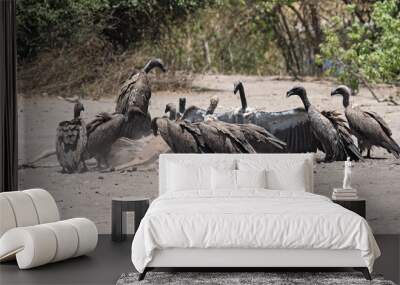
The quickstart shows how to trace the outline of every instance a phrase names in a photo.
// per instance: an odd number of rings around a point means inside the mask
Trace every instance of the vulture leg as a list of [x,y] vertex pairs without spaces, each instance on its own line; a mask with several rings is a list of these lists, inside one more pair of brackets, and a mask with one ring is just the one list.
[[95,158],[97,162],[97,164],[96,169],[100,171],[101,170],[103,170],[109,168],[109,165],[107,160],[103,155],[99,155],[95,157]]
[[78,169],[78,173],[82,173],[88,171],[88,169],[86,164],[83,160],[82,163],[79,164]]
[[372,159],[371,154],[371,148],[370,146],[367,150],[367,156],[366,157],[370,159],[371,157]]

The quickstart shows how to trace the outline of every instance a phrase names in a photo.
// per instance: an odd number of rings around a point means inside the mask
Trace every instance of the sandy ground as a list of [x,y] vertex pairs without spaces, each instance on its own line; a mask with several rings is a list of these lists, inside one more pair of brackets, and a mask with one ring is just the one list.
[[[62,174],[54,156],[41,162],[38,168],[20,169],[19,174],[20,189],[39,187],[49,190],[57,201],[63,218],[85,216],[95,221],[101,233],[109,233],[111,229],[111,198],[115,196],[140,195],[156,196],[158,187],[157,161],[153,159],[150,163],[131,171],[104,173],[92,169],[88,172],[81,174]],[[179,97],[187,96],[187,103],[206,108],[210,97],[218,94],[220,102],[217,112],[240,107],[240,98],[232,93],[233,82],[239,79],[244,82],[249,107],[272,111],[279,111],[301,106],[300,98],[294,97],[287,99],[285,95],[287,90],[300,83],[288,80],[280,80],[270,77],[226,76],[205,75],[196,77],[193,90],[185,92],[153,92],[150,109],[152,117],[163,115],[166,103],[177,102]],[[354,170],[354,185],[358,188],[360,195],[367,199],[367,215],[372,227],[376,233],[400,233],[400,160],[395,160],[383,150],[375,149],[373,155],[380,158],[357,163]],[[72,118],[73,104],[53,97],[38,97],[34,98],[19,98],[19,156],[20,164],[30,160],[45,150],[54,148],[55,134],[58,122]],[[165,150],[165,146],[161,139],[150,136],[114,153],[114,165],[132,160],[148,159]],[[396,141],[400,142],[400,107],[376,102],[366,89],[362,89],[359,95],[353,98],[353,103],[375,111],[382,115],[392,129]],[[307,89],[311,103],[321,109],[343,109],[340,97],[329,97],[330,91],[334,86],[331,82],[323,81],[300,82]],[[331,188],[341,186],[343,162],[317,165],[315,171],[315,188],[317,193],[330,196]],[[86,110],[83,114],[84,119],[90,119],[100,111],[114,111],[114,98],[106,98],[98,101],[82,100]],[[378,94],[385,96],[396,93],[394,88],[383,87],[376,90]]]

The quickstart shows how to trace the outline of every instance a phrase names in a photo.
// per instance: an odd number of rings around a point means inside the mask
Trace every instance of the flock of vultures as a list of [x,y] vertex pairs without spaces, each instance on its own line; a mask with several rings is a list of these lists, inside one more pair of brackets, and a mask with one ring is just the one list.
[[[397,158],[400,158],[400,147],[391,137],[392,133],[386,122],[376,113],[351,106],[349,99],[351,92],[347,86],[339,86],[329,94],[343,96],[343,104],[346,121],[338,111],[320,111],[309,101],[306,90],[300,86],[294,87],[286,93],[287,97],[299,96],[304,107],[278,112],[267,112],[248,107],[243,84],[239,82],[234,84],[234,94],[240,93],[241,107],[231,111],[220,113],[215,112],[218,102],[218,97],[212,97],[206,110],[196,106],[186,107],[186,98],[179,98],[178,109],[174,103],[168,103],[165,110],[166,116],[151,118],[148,109],[151,96],[151,89],[148,74],[154,67],[166,71],[161,59],[152,59],[139,71],[133,74],[123,83],[116,102],[115,113],[111,114],[105,112],[97,114],[93,120],[86,122],[79,116],[85,107],[79,101],[75,103],[73,120],[60,122],[57,129],[56,150],[58,160],[65,173],[83,172],[87,169],[85,161],[92,158],[96,159],[98,168],[109,168],[107,158],[110,153],[112,145],[121,137],[137,139],[150,134],[160,135],[174,153],[301,153],[321,151],[325,153],[325,162],[345,160],[349,157],[354,160],[363,160],[362,152],[366,150],[369,158],[372,146],[383,147]],[[353,136],[357,138],[356,146]]]

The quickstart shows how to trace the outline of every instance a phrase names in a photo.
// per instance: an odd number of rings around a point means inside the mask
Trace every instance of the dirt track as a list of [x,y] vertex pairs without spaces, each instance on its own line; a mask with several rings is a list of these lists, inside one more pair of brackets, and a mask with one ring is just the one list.
[[[158,184],[156,159],[134,171],[103,173],[92,170],[86,173],[70,175],[61,173],[54,156],[41,162],[41,167],[33,169],[23,169],[19,171],[20,188],[41,187],[47,189],[54,195],[61,210],[62,218],[68,218],[78,216],[85,216],[94,220],[97,224],[101,233],[110,232],[111,197],[125,195],[147,195],[156,196]],[[244,82],[249,107],[271,111],[279,111],[301,106],[300,98],[285,98],[286,91],[300,83],[287,80],[279,80],[269,77],[225,76],[206,75],[196,77],[193,92],[153,92],[150,109],[152,117],[163,115],[166,103],[177,102],[179,97],[187,96],[187,104],[207,107],[210,96],[219,95],[220,102],[216,112],[240,107],[240,99],[232,92],[233,82],[240,79]],[[363,197],[367,198],[368,219],[376,233],[400,233],[400,212],[398,205],[400,198],[400,163],[382,150],[375,149],[372,155],[383,159],[375,159],[356,164],[354,171],[354,183]],[[54,148],[55,132],[58,122],[72,118],[72,104],[53,97],[19,98],[19,157],[20,163],[28,161],[46,149]],[[359,95],[353,98],[354,103],[375,111],[382,115],[392,129],[394,139],[400,143],[400,107],[376,102],[366,89],[362,89]],[[165,146],[159,138],[150,137],[142,140],[127,150],[117,152],[113,160],[116,165],[132,159],[145,160],[165,150]],[[340,97],[330,98],[329,93],[334,84],[324,81],[300,82],[307,90],[311,102],[320,109],[342,109]],[[318,193],[329,195],[332,187],[340,186],[342,177],[342,162],[327,164],[319,164],[316,168],[315,188]],[[83,117],[89,119],[101,111],[113,112],[115,106],[113,97],[97,101],[83,100],[85,111]],[[394,95],[395,88],[380,88],[375,91],[382,96]]]

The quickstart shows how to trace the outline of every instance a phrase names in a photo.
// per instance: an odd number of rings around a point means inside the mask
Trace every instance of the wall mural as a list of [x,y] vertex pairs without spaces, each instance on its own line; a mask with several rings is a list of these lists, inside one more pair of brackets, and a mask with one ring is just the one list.
[[[18,61],[19,187],[23,189],[35,187],[46,188],[55,197],[63,219],[82,215],[95,221],[101,233],[110,233],[111,198],[115,196],[142,195],[156,197],[158,188],[158,158],[161,153],[316,153],[315,186],[317,193],[331,197],[333,188],[342,186],[344,162],[349,156],[352,162],[352,185],[361,197],[367,198],[367,217],[376,233],[400,234],[400,211],[396,203],[400,198],[400,160],[400,101],[397,40],[400,34],[394,30],[400,25],[384,25],[398,22],[399,9],[393,0],[351,5],[351,9],[342,1],[292,1],[285,3],[258,1],[171,1],[119,1],[75,0],[62,2],[17,1],[18,33]],[[343,16],[343,23],[334,21],[337,15]],[[357,30],[348,30],[360,24]],[[370,39],[360,43],[359,38]]]

